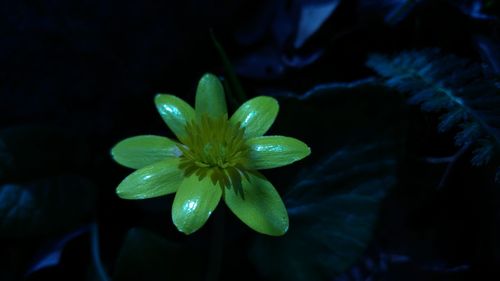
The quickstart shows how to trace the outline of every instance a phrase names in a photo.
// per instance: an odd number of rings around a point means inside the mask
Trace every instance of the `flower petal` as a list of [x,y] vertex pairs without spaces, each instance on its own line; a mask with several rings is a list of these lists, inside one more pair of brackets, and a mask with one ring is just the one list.
[[259,96],[247,101],[237,109],[230,119],[231,124],[241,123],[241,127],[245,128],[245,137],[250,138],[264,135],[274,122],[279,110],[279,104],[275,98],[264,96]]
[[185,127],[186,123],[194,119],[195,115],[194,109],[188,104],[184,101],[176,96],[163,94],[158,94],[155,98],[155,103],[158,111],[165,122],[175,135],[180,139],[184,138],[186,135]]
[[176,158],[170,158],[145,167],[134,172],[125,178],[119,185],[116,191],[118,196],[124,199],[143,199],[161,196],[164,195],[175,192],[181,183],[183,178],[183,172],[178,168],[180,159]]
[[287,165],[302,159],[310,154],[310,149],[306,144],[299,140],[294,138],[282,136],[263,136],[249,139],[247,142],[250,147],[250,158],[251,164],[254,169],[268,169]]
[[223,115],[227,115],[227,109],[223,86],[217,77],[213,74],[207,73],[200,80],[197,89],[195,101],[195,108],[197,114],[206,114],[212,117],[219,117]]
[[139,169],[160,161],[170,157],[179,157],[182,153],[178,148],[175,142],[165,137],[150,135],[144,135],[140,136],[137,136],[125,139],[121,141],[112,148],[111,153],[114,160],[123,166],[135,169]]
[[190,234],[196,231],[203,226],[213,211],[217,206],[222,195],[222,188],[218,185],[214,185],[210,179],[210,177],[205,177],[200,180],[197,175],[192,175],[184,179],[177,192],[172,207],[172,219],[178,230],[186,234]]
[[241,187],[232,186],[231,190],[227,188],[224,194],[224,199],[227,205],[237,217],[254,230],[261,233],[274,236],[279,236],[285,234],[288,229],[289,223],[287,211],[282,200],[273,185],[262,175],[257,174],[248,174],[248,177],[242,177],[241,182]]

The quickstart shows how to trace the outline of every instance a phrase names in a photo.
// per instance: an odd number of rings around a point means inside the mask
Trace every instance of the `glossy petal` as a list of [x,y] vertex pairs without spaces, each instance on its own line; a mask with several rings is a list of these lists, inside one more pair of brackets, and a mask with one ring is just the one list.
[[116,192],[120,198],[127,199],[143,199],[161,196],[175,192],[178,188],[182,181],[183,177],[182,171],[178,168],[179,164],[179,158],[170,158],[145,167],[134,172],[125,178],[119,185]]
[[115,161],[124,166],[135,169],[139,169],[163,160],[169,157],[178,157],[182,154],[175,142],[165,137],[150,135],[144,135],[128,138],[123,140],[113,147],[111,151],[112,156]]
[[195,113],[193,108],[188,104],[181,99],[175,96],[171,95],[162,94],[158,94],[155,98],[155,103],[158,111],[165,122],[178,139],[183,139],[186,135],[185,127],[186,123],[190,121],[195,117]]
[[282,200],[272,184],[263,176],[259,174],[255,175],[249,173],[248,181],[246,177],[242,177],[240,192],[236,192],[238,188],[225,189],[224,198],[227,205],[237,217],[250,227],[256,231],[265,234],[275,236],[283,235],[288,229],[289,223],[287,211]]
[[172,207],[172,219],[178,230],[186,234],[190,234],[202,227],[218,204],[222,195],[222,188],[218,185],[214,185],[210,179],[210,177],[205,177],[200,181],[197,175],[193,175],[184,179],[177,192]]
[[227,109],[223,86],[219,80],[215,75],[207,73],[200,80],[197,89],[195,101],[195,108],[197,114],[207,114],[212,117],[219,117],[222,115],[227,115]]
[[260,96],[252,99],[240,106],[230,119],[230,122],[234,124],[241,122],[241,127],[245,127],[245,136],[250,138],[264,135],[274,122],[279,110],[279,105],[275,98],[264,96]]
[[250,157],[253,169],[266,169],[278,167],[290,164],[294,162],[302,159],[310,154],[310,148],[303,142],[294,138],[281,136],[263,136],[249,139],[247,142],[250,147]]

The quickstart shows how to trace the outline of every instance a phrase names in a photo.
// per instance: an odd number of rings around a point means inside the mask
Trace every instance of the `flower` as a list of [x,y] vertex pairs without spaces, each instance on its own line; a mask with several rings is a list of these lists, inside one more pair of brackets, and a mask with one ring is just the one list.
[[143,199],[176,193],[172,207],[172,219],[179,231],[190,234],[202,227],[218,204],[221,198],[238,218],[254,230],[261,233],[276,236],[285,234],[289,224],[287,211],[278,193],[271,183],[256,170],[273,168],[290,164],[309,155],[310,151],[309,147],[298,139],[282,136],[263,136],[275,120],[279,109],[277,101],[273,97],[261,96],[249,100],[239,107],[229,119],[223,88],[217,77],[211,74],[205,74],[199,82],[196,93],[195,109],[174,95],[158,94],[155,98],[155,104],[161,116],[167,125],[176,136],[178,141],[164,137],[151,135],[144,135],[128,138],[120,142],[112,149],[111,153],[115,161],[124,166],[137,170],[125,178],[118,186],[116,192],[122,199]]

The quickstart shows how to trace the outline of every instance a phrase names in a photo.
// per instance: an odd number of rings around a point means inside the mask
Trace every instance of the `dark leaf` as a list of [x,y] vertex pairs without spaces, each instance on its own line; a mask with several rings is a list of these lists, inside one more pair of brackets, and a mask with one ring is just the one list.
[[298,25],[294,43],[294,48],[301,48],[308,39],[314,34],[318,31],[323,24],[332,14],[338,6],[342,0],[317,0],[315,1],[301,1],[301,6]]
[[5,129],[0,132],[0,222],[0,230],[1,236],[8,237],[16,236],[21,237],[52,234],[73,227],[83,222],[83,218],[88,218],[94,209],[96,192],[95,187],[89,180],[77,174],[87,160],[86,146],[73,135],[64,132],[52,126],[29,125]]
[[458,0],[453,1],[449,1],[455,5],[465,14],[474,19],[479,20],[494,20],[497,18],[496,17],[487,13],[485,13],[485,7],[484,3],[490,1],[478,0]]
[[275,238],[259,237],[252,252],[253,261],[260,269],[274,280],[327,280],[349,268],[362,254],[370,241],[377,218],[380,203],[389,188],[396,184],[396,162],[392,144],[380,144],[376,143],[350,147],[345,147],[332,153],[311,168],[303,170],[296,181],[285,196],[286,203],[290,217],[290,230],[283,238]]
[[271,79],[282,76],[290,69],[302,68],[315,62],[324,54],[325,45],[305,48],[306,43],[310,41],[313,36],[317,35],[324,24],[335,13],[342,0],[316,0],[310,1],[294,0],[292,1],[273,1],[263,7],[255,17],[255,23],[250,27],[244,28],[236,35],[239,42],[244,45],[252,45],[252,51],[235,61],[236,69],[240,75],[254,78]]
[[34,259],[32,263],[29,267],[25,275],[28,276],[33,273],[40,270],[48,267],[55,266],[59,264],[62,252],[67,243],[80,236],[84,234],[89,232],[89,225],[77,228],[76,230],[71,231],[52,241],[47,243],[37,254]]
[[457,108],[453,110],[442,116],[441,115],[440,121],[441,121],[438,126],[439,131],[441,132],[445,132],[447,131],[456,125],[462,122],[466,117],[466,112],[461,108]]
[[360,0],[359,5],[360,13],[365,16],[370,15],[367,17],[373,17],[373,15],[377,15],[377,17],[382,18],[386,24],[395,25],[405,19],[408,15],[415,7],[419,2],[422,2],[422,0]]
[[83,223],[84,219],[89,217],[95,206],[95,188],[93,184],[82,177],[70,175],[53,177],[20,183],[7,183],[0,185],[0,232],[2,237],[27,237],[37,235],[46,235],[55,233]]
[[481,36],[477,36],[474,38],[474,42],[481,56],[483,61],[486,63],[487,67],[485,70],[486,74],[493,76],[500,73],[500,43],[496,40],[487,37]]
[[[386,85],[410,94],[409,102],[421,104],[423,111],[447,112],[441,119],[439,126],[439,131],[446,131],[456,124],[462,128],[455,137],[455,143],[460,146],[474,144],[479,146],[472,161],[474,165],[483,164],[488,162],[495,150],[488,147],[500,147],[500,91],[495,81],[484,77],[480,65],[453,55],[446,55],[436,49],[426,49],[428,50],[403,52],[397,55],[390,57],[379,55],[372,55],[366,64],[386,79]],[[492,142],[489,144],[476,142],[481,138],[485,142]]]
[[481,140],[483,141],[479,141],[478,148],[476,148],[473,152],[474,155],[471,161],[473,165],[478,166],[482,166],[488,164],[491,159],[494,154],[494,147],[490,141],[489,141]]
[[198,251],[183,245],[172,242],[156,234],[144,229],[134,228],[129,231],[126,236],[116,264],[113,281],[138,280],[151,281],[162,280],[202,280],[204,267],[201,256]]

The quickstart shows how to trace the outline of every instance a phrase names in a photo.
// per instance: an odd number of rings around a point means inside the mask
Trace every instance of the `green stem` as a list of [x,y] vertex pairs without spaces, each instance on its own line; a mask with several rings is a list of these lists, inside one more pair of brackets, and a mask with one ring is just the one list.
[[213,30],[210,30],[210,35],[213,43],[218,52],[223,64],[227,79],[232,90],[231,93],[234,94],[234,99],[240,104],[246,101],[246,95],[242,86],[237,76],[233,66],[230,61],[223,47],[218,41],[215,36]]
[[210,254],[209,260],[209,264],[207,273],[206,277],[206,281],[213,281],[220,280],[220,275],[222,264],[223,253],[224,245],[224,214],[225,210],[221,207],[214,215],[214,223],[212,226]]

